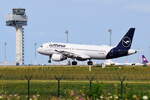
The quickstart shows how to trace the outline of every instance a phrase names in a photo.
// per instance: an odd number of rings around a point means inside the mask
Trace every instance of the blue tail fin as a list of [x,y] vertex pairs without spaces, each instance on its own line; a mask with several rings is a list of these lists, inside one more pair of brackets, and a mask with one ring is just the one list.
[[131,47],[132,41],[134,34],[135,28],[130,28],[126,34],[124,36],[116,47],[112,48],[108,54],[107,53],[106,59],[110,59],[120,57],[129,55],[128,52],[128,51]]
[[134,35],[135,28],[130,28],[126,34],[124,36],[116,47],[118,49],[125,50],[129,50],[131,46],[133,37]]
[[143,55],[142,56],[142,62],[143,64],[147,64],[148,62],[147,58]]

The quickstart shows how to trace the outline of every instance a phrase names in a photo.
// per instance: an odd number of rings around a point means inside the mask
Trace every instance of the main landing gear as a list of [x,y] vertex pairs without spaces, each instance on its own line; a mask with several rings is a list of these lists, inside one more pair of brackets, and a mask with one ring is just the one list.
[[71,61],[69,59],[67,62],[67,65],[71,65]]
[[72,61],[72,65],[77,65],[77,61]]
[[[93,63],[90,59],[87,63],[87,65],[93,65]],[[72,65],[77,65],[77,61],[72,61]]]
[[90,59],[87,63],[89,65],[93,65],[93,63]]

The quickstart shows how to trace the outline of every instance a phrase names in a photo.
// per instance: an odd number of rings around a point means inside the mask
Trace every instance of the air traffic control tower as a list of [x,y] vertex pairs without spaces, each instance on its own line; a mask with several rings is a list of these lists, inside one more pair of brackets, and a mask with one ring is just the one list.
[[22,27],[27,25],[27,17],[25,13],[25,9],[21,8],[15,8],[13,9],[12,10],[12,14],[8,14],[6,18],[6,24],[7,26],[11,26],[15,28],[16,30],[16,65],[24,65],[24,30],[23,32],[24,28]]

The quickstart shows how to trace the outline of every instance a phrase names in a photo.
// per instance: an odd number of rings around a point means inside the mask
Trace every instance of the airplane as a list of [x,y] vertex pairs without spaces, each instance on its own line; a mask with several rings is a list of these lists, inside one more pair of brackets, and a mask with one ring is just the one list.
[[144,55],[142,55],[141,58],[142,62],[140,63],[135,63],[129,62],[131,63],[125,62],[127,63],[122,63],[114,62],[110,60],[106,60],[103,64],[104,64],[108,66],[113,65],[126,66],[132,66],[136,65],[137,66],[150,65],[150,63]]
[[149,61],[147,59],[143,54],[142,57],[142,64],[145,65],[150,65]]
[[140,66],[144,64],[140,63],[131,63],[125,62],[127,63],[122,63],[114,62],[110,60],[107,60],[103,63],[101,63],[107,66],[112,66],[110,65],[119,66],[130,66],[139,65]]
[[142,62],[140,63],[128,63],[126,64],[130,65],[143,66],[144,65],[149,66],[150,64],[147,59],[143,54],[141,57],[142,58]]
[[112,59],[125,56],[131,55],[137,53],[137,51],[129,48],[131,48],[131,46],[135,30],[135,28],[130,28],[128,31],[121,40],[117,46],[97,45],[86,45],[80,44],[62,43],[50,42],[42,44],[37,50],[37,52],[43,55],[49,56],[49,58],[48,62],[51,63],[51,60],[56,61],[62,61],[68,59],[66,58],[70,58],[74,61],[72,61],[72,65],[77,65],[77,61],[84,61],[88,60],[87,64],[89,65],[93,65],[92,59],[101,60],[108,59]]

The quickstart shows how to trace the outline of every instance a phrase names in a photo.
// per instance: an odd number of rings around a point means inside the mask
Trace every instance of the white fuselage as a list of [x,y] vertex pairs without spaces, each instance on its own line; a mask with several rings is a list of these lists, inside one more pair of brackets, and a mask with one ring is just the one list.
[[38,52],[42,54],[47,55],[58,54],[56,53],[59,53],[54,50],[66,51],[75,53],[80,54],[86,55],[90,57],[92,59],[105,59],[107,54],[108,54],[108,53],[112,48],[112,47],[104,45],[103,46],[91,45],[82,45],[78,44],[62,43],[54,43],[50,42],[52,43],[47,43],[43,44],[39,49],[38,47]]
[[41,54],[49,56],[55,54],[60,54],[55,50],[64,51],[65,51],[73,53],[80,55],[87,56],[91,58],[89,59],[106,59],[106,57],[108,53],[113,47],[112,47],[105,45],[98,46],[96,45],[87,45],[75,44],[65,43],[61,43],[49,42],[51,43],[46,43],[42,45],[42,46],[37,49],[37,51]]

